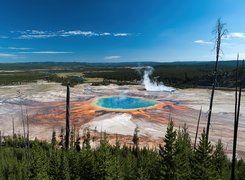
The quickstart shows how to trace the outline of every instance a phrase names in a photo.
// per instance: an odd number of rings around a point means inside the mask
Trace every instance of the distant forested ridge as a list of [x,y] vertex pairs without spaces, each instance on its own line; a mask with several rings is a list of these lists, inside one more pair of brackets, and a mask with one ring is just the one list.
[[[207,87],[212,85],[213,77],[213,72],[214,62],[176,62],[168,63],[146,62],[111,63],[79,63],[45,62],[41,63],[24,63],[0,64],[0,85],[21,84],[31,82],[35,82],[38,80],[45,80],[60,83],[64,85],[69,81],[72,86],[86,82],[92,83],[92,85],[106,85],[112,83],[120,85],[134,84],[138,84],[142,78],[143,74],[143,71],[136,71],[133,67],[138,67],[151,66],[155,69],[151,78],[168,85],[181,88],[190,87]],[[220,87],[231,88],[235,87],[236,65],[236,61],[220,61],[217,76],[217,86]],[[245,85],[245,81],[243,77],[242,82],[244,88]]]

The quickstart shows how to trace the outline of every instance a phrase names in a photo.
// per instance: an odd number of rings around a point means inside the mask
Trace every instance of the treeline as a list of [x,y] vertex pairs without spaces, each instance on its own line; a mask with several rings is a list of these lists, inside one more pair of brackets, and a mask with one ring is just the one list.
[[[114,145],[110,145],[105,132],[101,135],[99,148],[91,148],[92,139],[88,130],[83,138],[80,146],[80,138],[78,133],[76,139],[73,134],[71,135],[70,150],[64,148],[65,139],[63,129],[57,139],[55,131],[53,133],[51,143],[36,140],[28,142],[20,136],[8,137],[1,138],[0,149],[0,179],[63,179],[135,179],[157,179],[175,180],[196,179],[201,180],[216,179],[230,179],[230,173],[231,163],[225,154],[221,140],[214,146],[207,142],[206,134],[204,130],[197,145],[194,149],[191,144],[191,138],[185,125],[183,129],[174,130],[173,124],[170,120],[164,140],[165,144],[159,146],[159,150],[155,149],[140,148],[139,145],[140,138],[136,129],[132,139],[133,145],[131,148],[120,143],[119,137]],[[244,179],[245,175],[245,163],[242,159],[237,161],[236,170],[236,176],[238,180]]]
[[88,68],[84,70],[85,77],[93,78],[97,78],[99,77],[108,80],[114,80],[118,82],[123,82],[125,83],[134,82],[138,81],[142,79],[142,75],[138,73],[135,69],[133,69],[126,67],[117,68],[113,67],[109,67],[105,68]]
[[[206,62],[208,63],[173,63],[153,66],[154,68],[153,74],[150,78],[155,81],[162,82],[167,85],[182,88],[206,86],[211,86],[213,82],[213,63]],[[144,69],[136,71],[136,70],[128,67],[124,67],[116,68],[106,67],[108,68],[89,68],[89,70],[85,69],[84,73],[85,77],[92,78],[96,78],[100,77],[107,81],[113,80],[112,83],[119,83],[119,81],[121,85],[132,83],[137,84],[142,78],[144,73]],[[217,87],[235,88],[236,71],[236,67],[234,66],[235,62],[220,63],[219,69],[217,73]],[[242,77],[243,88],[245,85],[245,78]]]
[[[62,85],[66,85],[68,80],[72,86],[83,83],[88,78],[101,78],[104,80],[99,82],[95,81],[92,85],[106,85],[112,83],[120,85],[137,84],[143,78],[143,69],[139,71],[135,69],[140,64],[134,63],[128,65],[126,64],[97,64],[89,65],[91,64],[73,63],[32,63],[27,65],[24,70],[20,69],[26,64],[1,64],[0,71],[0,85],[19,84],[29,82],[34,82],[38,80],[44,80],[61,83]],[[145,65],[152,65],[155,69],[151,78],[155,80],[164,82],[164,84],[176,87],[184,88],[186,87],[209,86],[213,84],[213,68],[214,64],[211,62],[188,62],[184,63],[150,63]],[[217,87],[224,87],[228,88],[235,87],[236,71],[236,61],[223,62],[225,61],[219,63],[219,69],[217,73]],[[82,76],[60,76],[60,74],[67,73],[73,73],[78,72],[84,75]],[[245,78],[242,78],[243,88],[245,85]]]
[[70,86],[74,86],[78,84],[82,84],[84,82],[84,78],[81,76],[65,76],[65,77],[57,75],[60,73],[67,72],[65,71],[59,71],[58,73],[54,72],[43,72],[27,71],[21,72],[15,71],[17,72],[0,72],[0,85],[17,85],[25,83],[29,83],[36,82],[39,80],[45,80],[49,82],[55,82],[60,83],[63,85],[67,85],[67,82],[70,82]]
[[84,78],[81,76],[71,76],[61,77],[55,74],[54,74],[47,76],[43,79],[49,82],[55,82],[60,83],[64,86],[66,86],[69,81],[70,86],[73,87],[78,84],[82,84],[84,82]]
[[26,72],[0,72],[0,85],[19,85],[19,84],[35,82],[44,78],[45,76],[45,74],[36,72],[24,71]]

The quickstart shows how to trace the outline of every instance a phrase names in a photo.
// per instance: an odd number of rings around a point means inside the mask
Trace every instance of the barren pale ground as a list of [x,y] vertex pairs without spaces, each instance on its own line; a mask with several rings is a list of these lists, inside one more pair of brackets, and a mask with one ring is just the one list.
[[[201,107],[203,108],[199,131],[199,136],[203,129],[206,125],[210,94],[210,90],[206,89],[177,89],[174,93],[164,92],[148,92],[144,90],[143,86],[119,86],[115,85],[103,86],[91,86],[88,84],[82,84],[71,88],[71,124],[82,132],[84,128],[88,128],[92,130],[95,135],[102,131],[106,131],[113,142],[113,134],[118,134],[124,143],[130,143],[130,136],[133,135],[135,127],[138,126],[141,139],[141,145],[153,147],[161,143],[164,136],[169,118],[173,118],[176,128],[183,126],[186,122],[193,141],[193,143],[196,129],[198,114]],[[19,134],[23,134],[22,121],[22,113],[24,120],[27,116],[30,121],[30,137],[50,140],[53,128],[59,135],[60,128],[65,126],[65,109],[66,87],[60,85],[56,83],[41,82],[22,85],[12,86],[0,86],[0,130],[6,135],[12,135],[12,118],[14,118],[15,126],[15,132]],[[218,139],[222,139],[226,152],[230,155],[232,147],[234,112],[234,91],[215,91],[213,110],[210,133],[210,139],[214,144]],[[134,111],[109,111],[93,106],[97,98],[106,95],[124,95],[142,97],[159,101],[159,105],[150,108]],[[243,91],[239,126],[237,152],[240,157],[245,155],[245,142],[242,137],[245,137],[245,106],[244,93]]]

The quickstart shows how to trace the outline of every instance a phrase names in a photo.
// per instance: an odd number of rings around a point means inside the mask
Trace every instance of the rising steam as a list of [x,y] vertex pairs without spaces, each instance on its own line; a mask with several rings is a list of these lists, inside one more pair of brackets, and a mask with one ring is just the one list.
[[148,91],[164,91],[171,92],[175,91],[175,89],[171,87],[165,86],[162,82],[158,83],[157,81],[152,81],[150,78],[150,77],[152,74],[154,69],[152,68],[154,67],[148,66],[144,68],[143,82],[141,83],[146,87],[144,88]]

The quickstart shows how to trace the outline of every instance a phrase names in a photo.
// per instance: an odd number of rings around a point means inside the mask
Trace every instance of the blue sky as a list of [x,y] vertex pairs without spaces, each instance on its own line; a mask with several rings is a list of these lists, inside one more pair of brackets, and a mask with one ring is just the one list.
[[144,61],[156,61],[160,62],[179,61],[207,61],[214,60],[215,57],[213,49],[213,36],[212,31],[218,18],[221,17],[223,22],[227,23],[228,35],[223,39],[222,49],[223,51],[222,60],[236,59],[236,53],[239,52],[241,58],[245,58],[245,15],[244,11],[245,5],[245,0],[150,0],[58,0],[0,0],[0,62],[25,62],[29,61],[33,62],[48,61],[115,62]]

